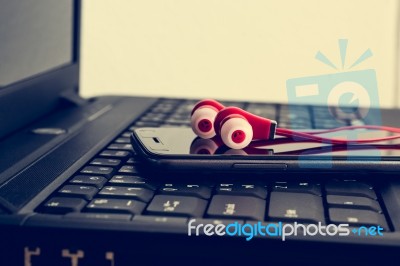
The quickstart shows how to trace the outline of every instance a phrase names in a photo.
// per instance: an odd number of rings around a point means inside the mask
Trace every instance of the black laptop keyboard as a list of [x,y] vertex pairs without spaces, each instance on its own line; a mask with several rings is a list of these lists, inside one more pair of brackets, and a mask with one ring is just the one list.
[[[109,220],[129,220],[150,223],[163,223],[186,224],[190,218],[196,218],[198,222],[225,223],[232,221],[244,222],[252,220],[315,223],[347,223],[353,225],[379,225],[387,231],[392,230],[377,190],[372,184],[348,178],[331,178],[322,182],[312,179],[302,178],[294,180],[281,178],[266,182],[256,180],[237,178],[211,182],[210,179],[190,181],[159,180],[145,177],[137,169],[138,164],[131,146],[129,138],[132,130],[137,127],[166,127],[189,126],[189,116],[195,101],[179,100],[161,100],[146,113],[72,176],[35,210],[40,213],[63,215],[67,218],[85,218]],[[330,128],[343,125],[363,124],[356,116],[351,120],[336,120],[331,118],[332,114],[319,107],[299,106],[289,110],[286,106],[262,104],[228,103],[223,104],[242,107],[258,115],[278,120],[280,126],[298,129],[313,128]]]

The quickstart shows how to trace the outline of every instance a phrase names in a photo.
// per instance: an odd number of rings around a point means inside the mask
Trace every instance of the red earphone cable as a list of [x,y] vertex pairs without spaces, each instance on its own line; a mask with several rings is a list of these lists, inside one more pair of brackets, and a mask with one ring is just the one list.
[[315,135],[340,131],[347,130],[363,129],[384,131],[396,133],[400,133],[400,128],[389,127],[385,126],[380,126],[367,125],[363,126],[350,126],[340,127],[328,130],[324,130],[307,132],[303,132],[291,130],[283,128],[276,128],[276,134],[287,137],[295,137],[300,139],[311,140],[332,144],[357,144],[377,142],[392,140],[396,139],[400,139],[400,134],[392,136],[381,138],[359,139],[354,139],[350,140],[346,139],[330,138],[315,136]]

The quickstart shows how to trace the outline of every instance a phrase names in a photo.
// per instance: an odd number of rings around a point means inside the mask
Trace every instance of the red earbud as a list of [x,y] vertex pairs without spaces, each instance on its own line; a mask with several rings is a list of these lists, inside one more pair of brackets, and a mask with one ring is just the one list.
[[214,122],[215,118],[219,111],[223,109],[224,107],[222,104],[214,100],[209,99],[203,100],[198,102],[194,107],[191,113],[191,126],[195,134],[202,138],[207,139],[214,137],[216,133],[214,129]]
[[219,111],[215,119],[214,124],[215,132],[220,135],[221,138],[225,145],[233,149],[241,149],[247,147],[252,140],[269,140],[274,139],[277,122],[272,120],[255,115],[236,107],[227,107]]

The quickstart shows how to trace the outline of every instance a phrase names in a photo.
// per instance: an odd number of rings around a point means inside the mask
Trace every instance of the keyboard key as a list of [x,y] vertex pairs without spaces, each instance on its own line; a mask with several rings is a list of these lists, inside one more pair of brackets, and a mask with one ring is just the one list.
[[40,208],[40,212],[50,213],[55,214],[62,214],[70,212],[77,212],[79,211],[85,206],[87,202],[85,200],[77,198],[76,198],[54,197],[49,200],[43,204],[44,205]]
[[171,113],[175,110],[176,106],[174,105],[166,105],[162,106],[158,106],[154,107],[151,111],[153,113],[161,113],[166,114],[166,115]]
[[358,119],[359,116],[358,111],[359,108],[350,107],[338,106],[336,107],[331,107],[330,109],[333,113],[336,119],[341,120],[349,120]]
[[388,227],[385,219],[383,215],[376,212],[375,211],[365,210],[344,209],[342,208],[329,208],[329,215],[331,222],[336,223],[347,223],[353,225],[365,225],[369,226],[374,225],[379,225],[387,231]]
[[142,224],[148,226],[153,226],[151,225],[160,226],[174,226],[187,227],[187,220],[189,219],[182,217],[172,217],[160,216],[140,215],[136,215],[131,221],[135,224]]
[[71,219],[75,219],[79,220],[84,219],[92,219],[108,221],[110,220],[117,221],[130,221],[132,217],[132,215],[128,214],[115,214],[97,213],[69,213],[64,216],[64,218]]
[[151,202],[146,211],[147,214],[156,215],[161,215],[184,216],[195,217],[202,216],[204,212],[207,205],[207,201],[198,198],[192,197],[180,196],[160,195],[156,195]]
[[348,196],[332,195],[327,195],[326,199],[330,207],[350,208],[355,209],[367,209],[372,210],[377,212],[381,212],[381,209],[378,202],[369,198],[363,197]]
[[98,191],[98,189],[92,186],[76,185],[65,185],[57,192],[59,196],[75,197],[82,198],[87,200],[91,200],[93,197]]
[[279,221],[300,222],[308,222],[315,223],[320,222],[324,223],[324,211],[322,203],[322,198],[314,195],[303,193],[271,192],[270,203],[268,215],[271,220]]
[[187,122],[188,118],[189,116],[190,118],[190,112],[188,113],[180,113],[172,114],[169,118],[177,119],[179,120],[186,119]]
[[314,117],[317,118],[327,119],[331,119],[333,118],[332,115],[329,110],[328,107],[322,106],[311,106],[312,112]]
[[93,165],[104,166],[119,166],[121,164],[121,160],[115,159],[99,158],[95,158],[94,160],[89,163]]
[[121,136],[121,137],[126,138],[130,138],[132,133],[133,132],[126,131],[128,132],[124,132]]
[[153,183],[144,178],[136,176],[118,175],[116,175],[112,177],[112,179],[108,182],[111,184],[115,184],[131,186],[148,188],[149,189],[154,190],[156,189],[156,185]]
[[165,120],[165,123],[173,125],[190,125],[189,115],[188,118],[180,119],[168,118],[170,119]]
[[138,173],[136,167],[132,165],[126,165],[122,166],[119,170],[119,173],[130,174],[136,174]]
[[113,150],[105,150],[99,154],[101,155],[99,156],[108,157],[125,158],[131,156],[131,153],[127,151]]
[[132,187],[110,186],[106,186],[100,191],[98,195],[102,197],[112,196],[113,197],[118,197],[131,198],[137,200],[143,201],[144,202],[148,202],[153,196],[153,191],[144,188],[138,187]]
[[321,185],[318,183],[314,183],[305,181],[297,182],[290,182],[278,181],[273,184],[272,189],[273,191],[284,192],[308,193],[318,196],[321,196]]
[[387,210],[390,215],[390,218],[395,229],[395,230],[399,231],[400,229],[400,181],[395,181],[397,182],[388,182],[383,188],[381,192],[382,198],[386,207]]
[[343,195],[354,196],[367,197],[372,199],[376,201],[377,197],[372,187],[373,186],[368,185],[368,184],[356,181],[330,181],[325,185],[326,193],[329,195]]
[[73,184],[86,185],[91,185],[97,187],[98,189],[102,188],[107,181],[107,179],[101,176],[85,175],[76,175],[78,176],[73,177],[69,182]]
[[276,106],[274,105],[258,104],[254,103],[250,103],[248,107],[246,109],[247,111],[259,116],[260,116],[274,120],[276,120]]
[[[141,121],[137,121],[135,124],[136,129],[138,127],[157,127],[159,126],[159,122],[142,121]],[[132,128],[133,127],[129,128],[132,129]]]
[[87,206],[85,210],[89,212],[100,212],[117,213],[121,213],[140,214],[143,210],[145,206],[145,203],[129,199],[111,199],[99,198],[91,201]]
[[112,144],[108,146],[107,149],[112,150],[121,150],[132,151],[133,149],[131,144]]
[[300,119],[310,120],[311,118],[310,110],[308,106],[302,105],[280,105],[279,112],[279,120],[286,119],[293,121]]
[[114,168],[101,166],[85,166],[80,172],[84,174],[96,175],[100,175],[104,176],[108,178],[111,177],[112,173],[114,172]]
[[143,122],[150,122],[159,123],[164,121],[166,116],[162,114],[156,114],[152,113],[140,118],[140,121]]
[[[152,112],[157,113],[165,113],[163,114],[169,113],[175,110],[179,102],[178,101],[170,102],[168,102],[164,100],[161,101],[163,102],[161,102],[154,107],[152,108]],[[169,99],[167,100],[169,101]]]
[[318,117],[314,119],[314,127],[317,129],[330,129],[338,127],[341,127],[349,125],[348,122],[349,121],[345,121],[335,120],[332,116],[329,118],[324,118],[326,117],[318,118]]
[[203,185],[197,184],[171,184],[167,183],[162,186],[159,190],[160,195],[161,194],[170,195],[175,195],[192,196],[199,197],[205,199],[206,199],[210,198],[211,194],[211,189],[208,187]]
[[287,118],[279,121],[279,126],[282,127],[293,129],[311,129],[312,127],[311,121],[303,119],[298,119],[294,121],[290,121],[290,120],[291,119]]
[[130,142],[130,138],[129,138],[130,136],[126,137],[121,137],[115,140],[115,143],[124,144],[129,144]]
[[142,116],[141,115],[140,121],[160,122],[164,121],[166,117],[170,116],[167,114],[159,113],[149,112]]
[[262,199],[266,199],[267,195],[267,190],[266,186],[259,185],[251,183],[232,184],[226,183],[221,183],[223,184],[218,184],[215,189],[216,190],[216,194],[227,195],[252,196],[257,197]]
[[132,127],[128,127],[130,128],[127,130],[132,131],[131,134],[133,133],[132,132],[139,128],[141,127],[138,126],[130,126]]
[[135,159],[131,157],[131,158],[128,159],[126,163],[128,164],[132,164],[136,163],[136,160]]
[[237,196],[215,195],[212,199],[207,212],[207,216],[212,218],[233,219],[237,218],[240,219],[245,219],[258,220],[263,221],[265,214],[266,204],[265,200],[260,199],[255,197]]

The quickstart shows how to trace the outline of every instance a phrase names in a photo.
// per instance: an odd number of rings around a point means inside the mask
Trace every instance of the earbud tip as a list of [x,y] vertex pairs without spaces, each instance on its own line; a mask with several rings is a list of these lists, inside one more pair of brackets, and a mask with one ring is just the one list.
[[230,118],[222,125],[221,130],[221,137],[225,145],[233,149],[242,149],[248,146],[252,140],[253,136],[253,130],[250,124],[245,119],[241,118]]
[[202,108],[197,109],[193,114],[191,118],[191,127],[195,134],[202,138],[207,139],[214,137],[216,134],[213,126],[215,118],[217,114],[217,110],[213,109],[215,108],[202,107]]

